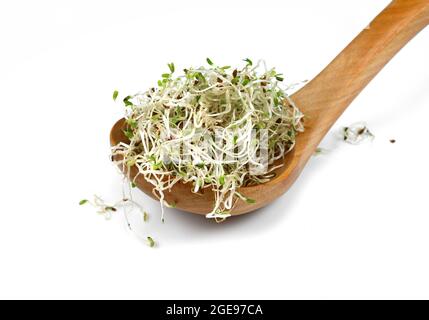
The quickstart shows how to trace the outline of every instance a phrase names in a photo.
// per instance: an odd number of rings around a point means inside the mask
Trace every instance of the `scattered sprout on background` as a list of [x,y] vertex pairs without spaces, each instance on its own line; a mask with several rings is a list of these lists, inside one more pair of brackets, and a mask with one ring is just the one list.
[[116,90],[115,90],[112,97],[113,97],[113,99],[115,102],[117,98],[119,94],[120,93]]
[[[111,219],[113,213],[117,212],[119,208],[123,208],[125,217],[129,228],[131,229],[131,225],[128,221],[127,211],[124,210],[127,208],[131,208],[132,210],[137,209],[143,215],[147,214],[139,204],[130,199],[125,198],[113,204],[107,204],[100,196],[94,195],[93,201],[87,200],[86,199],[79,201],[79,205],[89,204],[95,208],[96,208],[98,214],[104,216],[106,220]],[[144,220],[145,221],[148,219]]]
[[329,153],[329,150],[328,150],[324,148],[319,147],[317,148],[316,149],[314,153],[315,156],[322,155]]
[[[115,163],[125,169],[135,166],[142,177],[153,186],[153,194],[160,200],[163,217],[164,193],[169,190],[177,183],[188,183],[194,194],[208,188],[214,191],[215,197],[213,209],[208,218],[222,219],[228,216],[237,198],[252,204],[256,201],[244,197],[237,191],[240,187],[268,182],[273,176],[273,170],[279,167],[273,163],[281,158],[294,147],[296,134],[304,130],[302,122],[303,116],[286,92],[292,87],[281,88],[278,83],[285,78],[274,69],[267,69],[262,61],[254,66],[250,59],[245,59],[246,65],[242,68],[233,69],[229,66],[217,67],[211,59],[207,58],[208,67],[190,68],[184,70],[184,74],[174,77],[175,67],[173,63],[168,64],[169,73],[162,74],[157,87],[127,97],[123,100],[126,110],[126,125],[124,133],[130,142],[123,142],[112,148],[112,154]],[[262,157],[258,155],[259,143],[251,133],[255,130],[259,135],[262,128],[268,132],[268,172],[256,174],[249,170],[250,166],[261,166],[255,161]],[[216,138],[207,140],[207,136]],[[171,207],[175,204],[165,204]]]
[[153,248],[155,245],[156,244],[152,237],[148,236],[150,237],[147,237],[147,242],[148,246]]
[[362,122],[358,122],[346,127],[341,128],[341,135],[343,140],[348,143],[356,145],[366,141],[369,140],[373,140],[375,136],[371,133],[367,127],[366,123]]
[[[106,220],[110,220],[112,218],[112,214],[118,211],[119,207],[123,209],[123,213],[129,229],[135,233],[135,235],[141,239],[146,240],[149,247],[154,247],[156,244],[152,237],[143,237],[137,232],[133,230],[129,221],[128,217],[128,213],[134,210],[138,210],[140,212],[143,222],[147,222],[149,218],[149,214],[145,211],[143,209],[139,204],[135,202],[131,199],[124,198],[112,205],[106,203],[103,199],[96,195],[94,195],[93,202],[85,199],[80,201],[79,205],[91,204],[90,205],[97,209],[97,213],[103,216]],[[129,211],[126,209],[128,208],[132,209]]]

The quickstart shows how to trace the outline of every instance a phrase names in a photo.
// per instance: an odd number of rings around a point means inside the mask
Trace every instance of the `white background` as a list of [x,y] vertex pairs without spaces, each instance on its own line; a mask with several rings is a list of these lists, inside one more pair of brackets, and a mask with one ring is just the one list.
[[[89,207],[78,207],[78,201],[96,193],[111,201],[121,198],[121,178],[108,159],[109,149],[108,138],[110,126],[122,116],[122,107],[111,100],[112,91],[117,88],[122,96],[151,87],[166,69],[166,63],[174,61],[178,69],[204,63],[207,56],[219,64],[239,65],[244,57],[262,58],[285,74],[288,82],[311,79],[390,1],[385,0],[313,1],[42,1],[2,1],[0,5],[0,113],[1,117],[0,298],[103,298],[172,299],[353,298],[429,298],[429,206],[428,202],[429,158],[428,134],[429,102],[429,30],[423,31],[391,62],[354,102],[321,144],[331,152],[312,159],[296,183],[285,196],[265,209],[218,225],[201,217],[168,209],[164,226],[160,222],[158,204],[138,192],[135,196],[151,214],[150,223],[135,227],[144,235],[152,235],[159,244],[153,250],[126,229],[121,214],[107,222]],[[335,138],[335,129],[363,119],[377,137],[373,142],[358,146],[347,145]]]

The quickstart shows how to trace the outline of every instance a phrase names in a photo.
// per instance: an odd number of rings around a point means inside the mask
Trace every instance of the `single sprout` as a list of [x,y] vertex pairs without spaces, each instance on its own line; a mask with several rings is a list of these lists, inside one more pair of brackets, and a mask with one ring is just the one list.
[[[192,192],[199,194],[208,189],[214,192],[214,201],[212,210],[206,217],[222,221],[229,216],[237,200],[254,203],[253,199],[246,198],[238,192],[239,187],[255,185],[267,182],[275,176],[274,170],[283,164],[283,156],[294,148],[297,134],[303,131],[303,115],[288,95],[291,86],[279,87],[284,77],[273,69],[267,69],[261,60],[254,66],[250,59],[245,59],[246,66],[242,68],[216,67],[211,60],[207,59],[208,67],[190,68],[184,69],[184,75],[173,76],[175,68],[173,63],[168,64],[171,73],[158,82],[158,87],[124,98],[127,122],[124,132],[129,141],[120,143],[112,148],[112,154],[116,164],[125,172],[130,171],[126,167],[134,167],[141,176],[154,187],[152,192],[161,201],[162,221],[164,221],[164,206],[172,207],[176,204],[165,204],[165,193],[170,191],[176,183],[187,183]],[[262,144],[262,135],[266,135],[266,144]],[[266,146],[263,153],[262,145]],[[251,136],[255,133],[257,138]]]
[[246,200],[245,200],[248,204],[252,204],[256,203],[256,200],[250,198],[246,198]]
[[172,75],[175,71],[175,67],[174,63],[170,63],[169,62],[168,67]]
[[115,102],[117,98],[119,94],[119,93],[116,89],[113,93],[113,99]]
[[84,199],[80,201],[79,204],[80,205],[84,205],[88,203],[89,201],[85,199]]
[[133,98],[130,96],[128,96],[124,98],[123,101],[126,107],[127,106],[132,106],[133,104],[130,100]]
[[366,141],[369,140],[373,140],[374,136],[369,130],[364,122],[359,122],[351,125],[347,127],[343,127],[341,130],[341,135],[343,140],[348,143],[356,145]]
[[329,150],[319,147],[317,148],[316,149],[316,150],[314,154],[316,156],[325,154],[329,153]]
[[145,212],[147,211],[143,212],[143,221],[146,222],[149,220],[149,216],[147,212]]
[[253,64],[252,60],[251,60],[248,58],[244,59],[243,61],[247,62],[248,67],[249,66],[252,66]]
[[148,236],[147,239],[148,246],[152,248],[155,247],[156,244],[152,237]]

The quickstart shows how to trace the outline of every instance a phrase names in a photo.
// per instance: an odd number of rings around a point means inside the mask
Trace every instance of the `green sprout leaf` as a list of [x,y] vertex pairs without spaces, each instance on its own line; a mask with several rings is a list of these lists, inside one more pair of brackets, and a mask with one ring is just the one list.
[[124,129],[126,130],[123,130],[124,135],[130,140],[132,140],[134,138],[134,134],[133,130],[129,129]]
[[251,204],[257,203],[256,202],[256,200],[250,198],[246,198],[246,203]]
[[233,138],[233,144],[236,145],[238,140],[238,136],[236,134]]
[[116,89],[113,93],[113,99],[115,102],[117,98],[119,94],[119,93]]
[[128,96],[124,98],[123,101],[126,107],[127,106],[133,106],[133,103],[129,100],[133,98],[132,96]]
[[84,199],[80,201],[79,204],[80,205],[82,206],[83,205],[87,204],[89,201],[85,199]]
[[175,67],[174,63],[170,63],[169,62],[168,67],[171,73],[174,73],[175,71]]
[[266,128],[266,124],[263,122],[258,123],[256,126],[258,129],[265,129]]
[[133,158],[129,159],[128,160],[126,163],[127,166],[129,167],[133,167],[136,163],[135,159]]
[[252,66],[253,64],[252,60],[251,60],[248,58],[244,59],[243,61],[247,62],[247,66]]
[[221,176],[219,179],[219,181],[220,185],[224,185],[225,183],[225,176]]
[[153,164],[152,167],[153,170],[157,170],[161,169],[163,164],[162,162],[160,162]]
[[319,155],[326,154],[330,151],[327,151],[329,150],[320,147],[316,148],[316,149],[314,153],[315,156]]
[[248,78],[245,79],[242,81],[242,85],[245,86],[250,82],[250,79],[246,79]]
[[279,99],[276,97],[274,97],[273,100],[274,105],[277,106],[279,105]]
[[213,65],[213,63],[211,59],[209,58],[206,59],[206,60],[209,65]]
[[196,164],[196,168],[197,167],[201,169],[205,167],[205,164],[203,163],[200,163]]
[[148,213],[146,211],[144,212],[143,213],[143,221],[146,222],[148,221],[149,217]]
[[147,239],[147,243],[149,247],[153,248],[155,245],[156,244],[152,237],[148,236]]
[[132,129],[136,129],[138,127],[138,123],[135,119],[131,118],[127,119],[126,121],[130,128],[131,127]]
[[176,208],[177,207],[177,203],[173,201],[174,202],[169,203],[170,208]]

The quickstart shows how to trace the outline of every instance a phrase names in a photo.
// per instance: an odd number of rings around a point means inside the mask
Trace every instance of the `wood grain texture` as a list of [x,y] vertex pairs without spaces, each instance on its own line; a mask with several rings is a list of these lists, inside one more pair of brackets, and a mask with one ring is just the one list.
[[[235,202],[232,212],[233,216],[250,212],[265,206],[284,194],[294,182],[317,147],[322,139],[338,118],[351,103],[354,99],[403,46],[407,44],[416,34],[429,24],[429,0],[395,0],[385,9],[317,76],[304,87],[291,97],[306,116],[305,127],[305,132],[298,136],[295,149],[285,157],[285,165],[271,181],[260,185],[240,188],[239,192],[248,197],[256,200],[256,204],[249,204],[239,200]],[[177,209],[199,214],[206,214],[212,211],[214,195],[208,188],[203,194],[193,194],[191,185],[178,183],[165,195],[167,202],[176,203]],[[121,118],[112,129],[110,139],[112,145],[128,141],[122,132],[125,121]],[[138,176],[136,180],[137,187],[153,198],[152,187],[142,176]],[[137,175],[137,168],[132,168],[129,175],[133,178]]]

